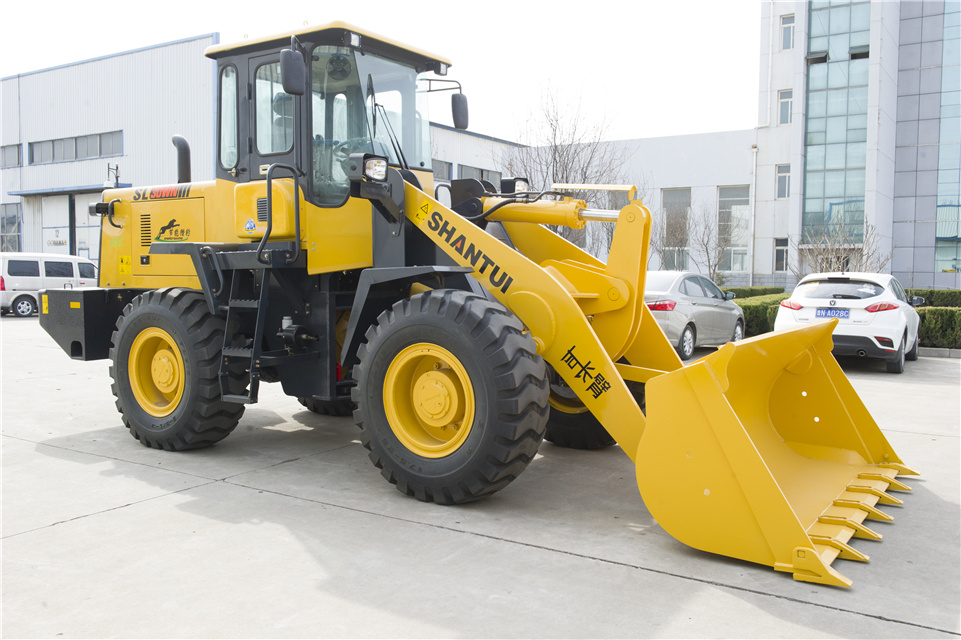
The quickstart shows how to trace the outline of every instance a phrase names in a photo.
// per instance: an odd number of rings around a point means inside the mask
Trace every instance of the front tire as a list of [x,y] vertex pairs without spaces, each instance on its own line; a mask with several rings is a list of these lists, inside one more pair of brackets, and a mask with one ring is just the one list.
[[357,384],[351,395],[357,407],[353,417],[362,431],[361,442],[370,451],[369,458],[402,493],[440,504],[455,504],[474,500],[499,491],[519,475],[532,460],[544,435],[548,413],[548,387],[546,366],[521,322],[499,303],[463,291],[435,289],[398,302],[382,314],[366,333],[367,342],[360,347],[353,374]]
[[549,403],[550,412],[545,439],[556,446],[582,450],[595,450],[615,445],[615,441],[597,419],[556,372],[552,368],[549,373],[550,389]]
[[233,431],[244,411],[244,405],[222,402],[219,380],[219,370],[225,325],[224,319],[210,313],[205,300],[199,292],[175,289],[146,292],[127,305],[112,336],[110,375],[117,408],[131,434],[147,447],[176,451],[205,447],[220,441]]

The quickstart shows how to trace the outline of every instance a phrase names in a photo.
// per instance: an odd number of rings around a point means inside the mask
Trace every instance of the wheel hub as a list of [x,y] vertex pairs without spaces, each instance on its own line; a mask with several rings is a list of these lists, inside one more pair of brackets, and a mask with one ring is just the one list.
[[440,458],[451,454],[461,447],[469,435],[474,417],[474,393],[468,373],[456,356],[439,345],[427,343],[417,343],[404,349],[396,355],[386,371],[384,385],[384,410],[391,429],[401,443],[412,452],[425,458]]
[[184,360],[180,350],[172,336],[167,332],[157,327],[150,327],[138,334],[131,345],[127,363],[130,388],[138,404],[147,414],[159,418],[166,417],[174,412],[185,392],[186,380]]
[[457,427],[456,423],[463,419],[462,410],[463,402],[458,391],[458,381],[451,370],[429,371],[420,377],[414,388],[414,405],[418,418],[429,425],[443,429],[449,426]]
[[179,384],[179,377],[174,354],[168,349],[160,349],[153,357],[151,365],[151,371],[153,382],[162,393],[169,393],[175,390]]

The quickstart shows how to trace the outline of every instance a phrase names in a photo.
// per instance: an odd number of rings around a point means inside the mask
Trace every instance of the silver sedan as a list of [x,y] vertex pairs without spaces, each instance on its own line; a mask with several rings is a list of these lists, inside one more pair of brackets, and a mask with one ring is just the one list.
[[732,301],[734,294],[730,292],[726,294],[709,279],[696,273],[681,271],[652,271],[647,273],[645,288],[645,302],[668,339],[674,345],[682,360],[690,360],[696,346],[722,344],[743,339],[745,323],[742,310]]

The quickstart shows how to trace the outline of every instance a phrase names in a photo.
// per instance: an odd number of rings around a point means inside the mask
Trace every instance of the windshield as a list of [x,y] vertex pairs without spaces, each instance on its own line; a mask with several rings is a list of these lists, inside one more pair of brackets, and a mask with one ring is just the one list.
[[802,297],[813,298],[858,299],[864,299],[879,296],[885,289],[875,283],[853,280],[817,280],[799,284],[795,293]]
[[677,272],[667,272],[649,271],[646,277],[645,288],[647,291],[658,292],[665,292],[669,290],[679,275]]
[[314,196],[322,204],[340,204],[346,199],[349,188],[346,165],[349,154],[360,152],[371,153],[387,157],[392,165],[430,171],[430,143],[425,82],[413,67],[389,60],[370,53],[361,54],[349,48],[325,45],[313,48],[311,65],[312,169],[311,175]]

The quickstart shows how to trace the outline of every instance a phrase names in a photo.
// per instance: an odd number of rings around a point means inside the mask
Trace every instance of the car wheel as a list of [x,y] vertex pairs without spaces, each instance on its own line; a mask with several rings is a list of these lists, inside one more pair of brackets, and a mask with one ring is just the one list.
[[889,373],[903,373],[904,370],[905,358],[904,342],[906,341],[906,336],[905,336],[894,358],[886,361],[886,368]]
[[908,361],[917,361],[919,353],[919,342],[920,338],[918,334],[915,339],[914,343],[912,347],[905,355],[905,359]]
[[15,316],[20,317],[30,317],[36,310],[36,305],[32,298],[27,296],[23,296],[15,300],[11,308]]
[[693,354],[696,342],[696,332],[694,326],[689,324],[683,330],[678,343],[677,350],[682,360],[689,360]]
[[744,331],[742,321],[738,320],[735,327],[731,342],[738,342],[744,338]]

